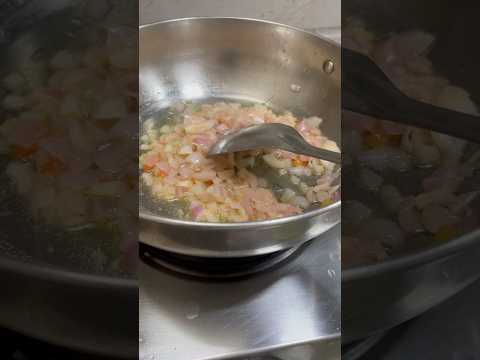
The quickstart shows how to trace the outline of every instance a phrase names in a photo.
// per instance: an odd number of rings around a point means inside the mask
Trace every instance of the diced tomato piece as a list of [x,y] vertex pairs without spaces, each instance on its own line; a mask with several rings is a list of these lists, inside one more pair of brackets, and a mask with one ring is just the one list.
[[367,147],[372,149],[385,146],[388,143],[387,138],[384,133],[379,133],[365,132],[364,135],[364,143]]
[[144,171],[148,171],[152,170],[155,166],[160,160],[160,157],[156,154],[148,154],[143,160],[143,169]]
[[32,144],[34,145],[26,146],[20,146],[16,145],[12,146],[13,154],[13,156],[17,159],[22,159],[27,158],[34,154],[38,149],[38,145],[36,144]]
[[57,176],[61,174],[64,170],[65,166],[62,161],[54,157],[50,156],[46,162],[46,163],[41,166],[40,169],[40,173],[42,173],[51,176]]
[[163,171],[157,168],[155,168],[154,172],[153,172],[155,176],[160,177],[164,177],[168,174]]
[[460,235],[460,232],[458,228],[454,225],[446,225],[441,227],[435,235],[434,238],[438,241],[447,241],[455,237]]

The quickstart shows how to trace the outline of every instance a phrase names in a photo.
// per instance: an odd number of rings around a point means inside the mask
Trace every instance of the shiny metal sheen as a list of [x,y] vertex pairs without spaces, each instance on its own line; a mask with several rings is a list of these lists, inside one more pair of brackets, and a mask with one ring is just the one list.
[[[189,18],[141,26],[139,36],[140,64],[140,123],[179,101],[211,101],[215,99],[264,103],[276,109],[289,110],[298,115],[319,115],[325,120],[322,129],[331,138],[338,142],[340,135],[340,50],[338,45],[317,36],[289,26],[257,20],[233,18]],[[162,216],[146,209],[140,200],[140,241],[165,250],[188,255],[216,257],[233,257],[265,254],[292,247],[318,236],[340,222],[340,202],[296,216],[265,221],[231,224],[218,224],[187,221]],[[323,65],[326,60],[333,61],[337,70],[330,74],[323,72]],[[292,85],[300,85],[301,91],[292,91]]]
[[[336,226],[321,237],[320,241],[313,240],[302,249],[300,254],[282,266],[250,277],[233,281],[209,281],[186,278],[164,272],[145,263],[141,264],[139,274],[140,289],[139,304],[139,360],[161,359],[178,360],[242,359],[261,354],[277,355],[281,359],[312,359],[335,360],[340,359],[340,323],[341,319],[340,264],[340,228]],[[311,356],[281,356],[278,349],[301,344],[306,347],[303,352]]]
[[289,151],[293,153],[305,155],[329,161],[338,164],[342,161],[340,153],[316,147],[309,144],[293,127],[282,124],[272,123],[274,124],[264,124],[254,125],[234,132],[226,135],[219,139],[209,150],[208,155],[211,156],[249,150],[266,149],[279,149]]

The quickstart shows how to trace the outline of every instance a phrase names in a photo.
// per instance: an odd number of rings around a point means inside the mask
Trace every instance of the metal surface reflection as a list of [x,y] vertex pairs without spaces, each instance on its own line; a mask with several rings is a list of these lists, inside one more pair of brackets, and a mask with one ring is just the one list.
[[318,239],[314,240],[304,248],[298,256],[282,266],[248,278],[225,282],[212,282],[180,277],[159,270],[143,263],[140,268],[139,332],[140,336],[140,359],[152,359],[187,360],[228,358],[262,352],[269,352],[278,348],[307,342],[328,348],[330,356],[334,353],[339,356],[340,347],[339,342],[341,310],[340,303],[340,236],[339,225]]

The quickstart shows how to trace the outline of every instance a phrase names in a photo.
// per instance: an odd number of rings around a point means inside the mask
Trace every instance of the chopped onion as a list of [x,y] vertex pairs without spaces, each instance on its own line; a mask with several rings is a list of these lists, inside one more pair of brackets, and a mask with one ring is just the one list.
[[415,159],[417,166],[424,167],[428,167],[433,166],[440,161],[440,153],[437,147],[423,144],[420,144],[415,147],[414,153]]
[[403,201],[403,197],[400,193],[397,188],[392,185],[383,185],[380,191],[380,194],[384,207],[388,209],[391,213],[396,213],[400,207]]
[[480,193],[480,191],[475,191],[467,193],[458,196],[457,200],[452,204],[451,209],[452,213],[456,214],[461,212],[462,211],[466,208],[467,208],[470,203],[479,197]]
[[289,203],[291,199],[296,196],[296,192],[288,188],[283,191],[281,199],[282,202]]
[[263,156],[264,161],[269,165],[275,168],[290,168],[292,164],[290,159],[279,159],[272,154],[268,154]]
[[186,159],[186,161],[191,163],[195,165],[199,165],[203,163],[206,159],[205,158],[201,153],[197,152],[193,152],[193,153],[189,155]]
[[200,216],[203,211],[204,210],[202,206],[198,205],[194,205],[196,206],[192,206],[190,210],[191,210],[191,214],[194,219],[196,219]]
[[383,183],[383,178],[379,175],[372,171],[368,169],[362,169],[360,172],[360,182],[363,187],[370,191],[376,191],[380,188]]
[[446,207],[435,205],[431,205],[424,208],[421,216],[422,222],[426,229],[432,233],[438,232],[442,227],[454,224],[457,220],[449,211]]
[[403,232],[398,225],[394,222],[390,220],[381,218],[375,218],[366,223],[365,224],[360,232],[360,238],[370,238],[373,240],[383,244],[386,247],[393,250],[399,249],[403,246],[405,241]]
[[318,129],[322,123],[323,121],[321,118],[317,117],[311,117],[304,119],[305,126],[311,129]]
[[210,180],[214,180],[216,176],[216,172],[212,170],[206,170],[198,172],[197,172],[192,175],[194,179],[206,181]]
[[303,177],[312,175],[312,170],[307,167],[300,166],[298,167],[293,167],[289,169],[288,170],[289,173],[298,176]]
[[309,207],[310,206],[310,202],[303,196],[296,196],[291,199],[290,199],[289,203],[292,205],[297,206],[303,209],[305,209]]
[[191,146],[187,145],[183,145],[180,149],[178,153],[182,155],[188,155],[193,153],[193,150]]
[[420,213],[414,207],[410,206],[405,206],[399,210],[398,215],[398,222],[405,232],[412,234],[420,232],[424,230],[423,226],[421,222]]
[[436,100],[436,104],[443,107],[462,112],[472,114],[478,114],[478,109],[467,91],[461,88],[454,86],[446,86],[441,92]]
[[353,200],[349,200],[344,202],[342,209],[342,218],[347,226],[351,226],[355,227],[359,225],[369,218],[372,212],[372,210],[361,202]]
[[404,151],[388,148],[380,148],[376,149],[368,150],[357,153],[357,159],[361,165],[366,166],[376,171],[382,172],[388,169],[392,169],[398,171],[406,171],[410,166],[410,159],[408,155],[403,152]]

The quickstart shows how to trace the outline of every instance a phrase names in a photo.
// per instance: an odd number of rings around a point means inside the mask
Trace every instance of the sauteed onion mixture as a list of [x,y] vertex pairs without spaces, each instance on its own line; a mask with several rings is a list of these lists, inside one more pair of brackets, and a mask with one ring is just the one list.
[[280,123],[294,127],[313,145],[335,151],[339,151],[336,143],[325,137],[320,129],[322,119],[317,117],[298,119],[288,112],[278,115],[265,106],[218,102],[213,104],[193,105],[177,104],[169,111],[176,116],[156,127],[152,118],[145,122],[141,145],[140,165],[143,182],[156,198],[164,202],[174,202],[178,204],[174,216],[198,221],[217,222],[238,222],[271,219],[297,214],[316,203],[326,206],[336,200],[340,184],[334,184],[340,172],[332,163],[279,150],[250,151],[210,158],[206,157],[209,147],[224,134],[251,125],[265,123]]
[[[344,114],[342,139],[344,154],[343,162],[345,179],[344,186],[344,205],[342,215],[342,250],[344,267],[383,260],[394,254],[443,242],[479,227],[478,209],[480,154],[479,147],[462,140],[433,132],[352,114]],[[413,98],[440,106],[478,115],[478,110],[465,90],[450,84],[448,80],[436,74],[427,54],[434,41],[433,35],[420,31],[393,34],[385,38],[376,38],[360,21],[352,20],[343,32],[343,45],[368,55],[378,63],[400,89]]]
[[76,49],[65,49],[38,59],[30,59],[18,64],[16,70],[3,78],[3,87],[7,94],[1,101],[3,118],[0,127],[0,151],[9,159],[6,171],[19,193],[28,203],[35,221],[57,226],[73,233],[94,228],[107,232],[104,250],[108,248],[112,253],[102,252],[97,254],[99,267],[108,266],[129,268],[136,257],[137,240],[135,226],[138,213],[138,176],[137,172],[138,128],[138,61],[136,31],[125,27],[107,28],[86,29],[87,33],[78,37],[89,43],[87,47]]

